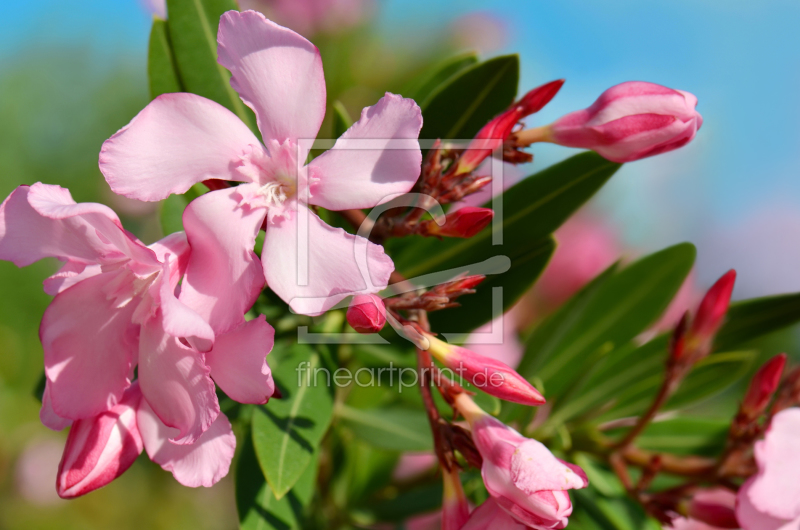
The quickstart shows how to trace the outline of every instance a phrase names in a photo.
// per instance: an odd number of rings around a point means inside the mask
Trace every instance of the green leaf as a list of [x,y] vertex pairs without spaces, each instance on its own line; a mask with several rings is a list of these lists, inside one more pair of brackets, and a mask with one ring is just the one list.
[[358,409],[345,405],[340,405],[336,410],[336,414],[342,424],[350,428],[357,437],[376,447],[387,449],[403,451],[432,451],[432,437],[427,417],[421,409],[413,409],[395,406],[367,409]]
[[224,106],[236,114],[246,124],[256,132],[253,112],[246,107],[230,84],[230,73],[217,62],[217,33],[220,17],[229,10],[238,10],[235,0],[167,0],[169,35],[180,78],[186,91],[208,98]]
[[330,423],[333,411],[332,396],[323,376],[315,380],[315,370],[321,367],[320,355],[304,345],[294,345],[272,373],[283,398],[272,399],[265,405],[256,408],[253,414],[252,431],[255,450],[259,463],[276,498],[281,499],[295,484],[308,466]]
[[[548,359],[535,374],[543,380],[547,397],[563,398],[565,393],[579,377],[585,374],[585,370],[574,370],[575,366],[590,367],[617,347],[624,345],[644,330],[661,315],[677,292],[693,265],[696,253],[694,245],[683,243],[666,249],[643,258],[610,277],[600,285],[578,314],[571,317],[559,334],[559,340],[540,344],[535,334],[528,343],[533,358],[544,354]],[[537,352],[541,347],[546,351]]]
[[724,351],[738,347],[744,343],[767,334],[800,322],[800,293],[782,295],[748,300],[733,303],[729,309],[726,322],[717,334],[715,341],[715,349]]
[[333,105],[333,134],[334,138],[338,138],[353,124],[353,120],[344,106],[338,99]]
[[416,100],[420,106],[424,105],[431,94],[438,88],[458,73],[478,62],[477,56],[473,51],[448,58],[430,68],[421,75],[416,78],[400,91],[404,96]]
[[398,521],[405,520],[411,515],[422,513],[431,512],[442,506],[442,483],[440,479],[432,484],[428,484],[400,493],[394,498],[382,501],[374,502],[368,509],[373,515],[374,519],[381,521]]
[[236,500],[241,530],[285,530],[302,528],[305,509],[312,499],[317,471],[317,459],[316,454],[312,463],[308,465],[292,490],[278,501],[274,495],[261,472],[250,435],[246,436],[236,469]]
[[169,37],[167,21],[155,18],[150,33],[148,52],[148,73],[150,96],[152,100],[161,94],[179,92],[183,90],[176,67]]
[[433,92],[421,105],[424,120],[420,139],[471,139],[489,121],[512,104],[516,95],[519,73],[519,59],[517,55],[508,55],[494,58],[463,70]]
[[182,222],[182,215],[188,203],[186,198],[182,195],[170,195],[167,199],[163,200],[160,205],[160,222],[163,234],[167,235],[184,230]]
[[394,258],[398,270],[410,279],[424,274],[477,264],[496,256],[507,256],[511,262],[511,269],[505,273],[488,277],[476,294],[461,298],[462,307],[431,314],[432,321],[438,332],[470,331],[489,321],[495,316],[492,312],[492,287],[503,287],[503,310],[507,309],[529,288],[545,265],[554,247],[549,235],[556,229],[601,188],[620,166],[593,153],[584,153],[572,157],[523,180],[503,193],[502,244],[493,245],[493,239],[500,236],[499,229],[496,235],[494,223],[472,238],[438,240],[431,238],[419,238],[407,251]]
[[721,420],[716,419],[689,417],[677,417],[666,420],[651,423],[636,440],[636,446],[644,449],[681,455],[691,455],[710,456],[718,454],[724,447],[730,425],[730,419]]

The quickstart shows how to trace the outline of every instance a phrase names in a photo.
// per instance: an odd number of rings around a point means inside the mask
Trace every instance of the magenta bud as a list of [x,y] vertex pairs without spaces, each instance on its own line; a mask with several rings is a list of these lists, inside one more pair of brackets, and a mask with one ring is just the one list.
[[384,301],[379,296],[372,294],[367,295],[358,295],[354,296],[346,313],[348,323],[359,333],[366,334],[377,333],[382,329],[386,321]]
[[591,149],[607,159],[616,162],[630,162],[676,149],[690,142],[702,125],[702,117],[695,109],[698,99],[690,93],[645,82],[626,82],[608,89],[588,108],[567,114],[549,126],[548,141],[564,146]]
[[689,518],[709,525],[714,528],[733,529],[739,529],[740,525],[737,520],[735,514],[735,510],[736,494],[722,488],[699,491],[692,499],[688,507],[687,514]]
[[719,279],[708,291],[701,302],[688,333],[689,339],[704,342],[711,341],[722,324],[728,309],[736,277],[736,270],[730,270]]
[[431,335],[425,335],[430,344],[428,350],[432,356],[455,373],[458,377],[462,377],[479,389],[500,399],[525,405],[534,406],[543,405],[546,401],[540,392],[509,366],[493,358],[477,354],[465,348],[448,344]]
[[110,409],[94,417],[75,421],[72,425],[58,470],[56,487],[58,495],[63,498],[71,498],[83,495],[108,484],[127,470],[143,450],[143,441],[140,434],[136,418],[141,395],[138,384],[134,383],[124,394],[120,402]]
[[751,381],[744,399],[741,406],[741,412],[749,418],[754,419],[758,417],[767,407],[780,382],[782,373],[785,366],[787,357],[785,353],[781,353],[768,361],[756,372]]
[[492,221],[494,214],[493,210],[487,208],[473,207],[465,206],[447,215],[445,222],[441,227],[432,222],[429,226],[429,233],[436,235],[451,237],[470,238],[474,236],[482,230]]

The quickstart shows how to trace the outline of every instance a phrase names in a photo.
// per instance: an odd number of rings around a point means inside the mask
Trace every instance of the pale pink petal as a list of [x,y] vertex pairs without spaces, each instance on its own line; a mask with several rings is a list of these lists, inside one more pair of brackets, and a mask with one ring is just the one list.
[[754,475],[740,489],[737,496],[736,517],[743,530],[800,530],[800,517],[790,520],[774,517],[761,511],[754,503],[752,499],[752,488],[757,479]]
[[780,519],[791,520],[800,516],[800,452],[797,445],[800,440],[800,408],[790,408],[780,412],[773,417],[764,440],[755,443],[755,455],[759,471],[750,487],[749,497],[755,507],[760,511]]
[[85,279],[96,275],[102,273],[102,267],[100,264],[92,265],[88,265],[84,263],[72,261],[67,261],[59,270],[57,273],[44,280],[43,285],[44,291],[49,295],[54,296]]
[[518,446],[511,462],[511,475],[515,486],[521,490],[529,494],[545,490],[562,490],[585,487],[588,483],[585,474],[576,472],[577,466],[568,466],[563,462],[555,457],[544,445],[535,440],[528,440]]
[[253,11],[229,11],[221,17],[218,35],[218,62],[232,73],[231,85],[238,93],[243,101],[255,111],[264,142],[272,140],[280,141],[315,138],[324,117],[326,105],[326,91],[321,58],[316,47],[300,35],[267,19],[260,13]]
[[127,197],[147,201],[161,200],[172,194],[183,194],[193,185],[206,179],[245,180],[244,176],[236,170],[237,163],[250,145],[259,145],[259,141],[246,125],[232,112],[215,102],[197,95],[185,93],[175,93],[158,96],[127,125],[104,143],[100,155],[100,169],[114,192]]
[[500,507],[494,499],[490,497],[482,504],[475,509],[467,522],[462,528],[462,530],[524,530],[528,527],[518,522],[514,519]]
[[125,389],[129,386],[137,350],[138,327],[131,322],[136,303],[130,303],[117,307],[116,299],[105,294],[104,287],[127,271],[105,273],[91,277],[59,293],[45,311],[40,328],[40,337],[44,351],[45,368],[53,410],[62,418],[79,419],[94,416],[115,405]]
[[392,474],[393,479],[399,481],[406,481],[416,478],[429,472],[435,467],[438,460],[435,454],[428,452],[413,453],[409,452],[401,454]]
[[370,208],[388,201],[395,195],[409,192],[419,177],[421,165],[421,155],[418,138],[422,123],[421,110],[413,100],[388,93],[375,105],[363,109],[361,118],[340,137],[332,148],[313,160],[309,165],[318,181],[313,187],[310,203],[332,210],[340,210],[358,208]]
[[46,382],[44,392],[42,398],[42,404],[39,415],[43,425],[54,431],[60,431],[72,424],[72,420],[58,416],[53,409],[52,406],[49,389],[49,384]]
[[183,444],[195,442],[203,432],[207,430],[219,413],[219,406],[215,392],[215,388],[203,359],[203,355],[194,349],[183,345],[177,338],[166,333],[163,329],[159,318],[153,318],[142,326],[140,342],[138,377],[142,392],[148,402],[160,419],[168,426],[177,429],[172,435],[176,442]]
[[168,439],[177,435],[176,431],[163,424],[153,411],[146,400],[142,400],[137,417],[145,448],[150,458],[164,469],[171,472],[178,482],[188,487],[211,486],[227,475],[236,445],[236,439],[232,431],[230,423],[225,415],[220,413],[208,429],[193,444],[181,445],[172,443]]
[[241,189],[231,188],[208,193],[191,202],[184,213],[183,220],[192,250],[181,292],[180,300],[202,316],[219,335],[238,326],[243,320],[244,313],[253,305],[264,285],[264,275],[258,257],[253,251],[255,240],[265,215],[265,209],[253,209],[240,205]]
[[191,251],[186,234],[183,232],[177,232],[167,236],[156,242],[148,246],[156,255],[159,262],[164,263],[168,263],[170,268],[170,283],[174,289],[185,273]]
[[[332,228],[304,206],[299,205],[297,210],[276,219],[268,225],[262,253],[262,261],[268,286],[284,300],[288,302],[292,310],[298,313],[310,315],[321,314],[349,295],[378,292],[387,286],[390,275],[394,268],[392,261],[384,252],[382,247],[357,236],[350,235],[340,228]],[[308,240],[298,243],[298,219],[307,215]],[[300,285],[299,268],[307,262],[308,285]]]
[[118,261],[126,258],[125,249],[112,244],[113,240],[120,241],[128,238],[115,214],[108,207],[93,203],[75,204],[67,189],[38,183],[31,186],[20,186],[0,205],[0,259],[10,261],[21,267],[47,257],[54,257],[86,264]]
[[135,383],[125,393],[121,401],[112,408],[94,417],[76,421],[70,431],[58,470],[57,491],[62,498],[71,498],[83,495],[108,484],[127,470],[143,450],[143,444],[137,424],[137,410],[142,397],[138,387]]
[[163,266],[162,278],[158,283],[159,294],[158,298],[162,316],[162,323],[164,331],[174,337],[187,339],[190,343],[201,351],[207,351],[211,349],[215,335],[210,325],[196,312],[178,300],[174,294],[174,288],[168,280],[171,276],[170,267],[166,262]]
[[260,315],[255,319],[243,323],[240,327],[218,336],[212,350],[206,354],[206,363],[215,382],[231,399],[243,403],[265,404],[275,389],[270,369],[266,361],[267,354],[271,351],[274,341],[274,329],[267,323],[264,315]]

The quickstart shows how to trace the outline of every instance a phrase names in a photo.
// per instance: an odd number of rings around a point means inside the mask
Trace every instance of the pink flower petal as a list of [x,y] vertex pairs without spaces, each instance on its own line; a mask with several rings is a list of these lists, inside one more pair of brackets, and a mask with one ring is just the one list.
[[253,251],[255,240],[266,213],[264,209],[250,209],[239,205],[241,189],[231,188],[208,193],[191,202],[185,211],[183,218],[192,251],[182,287],[180,300],[202,316],[219,335],[243,323],[243,315],[254,303],[264,285],[264,275],[258,257]]
[[231,84],[245,103],[255,111],[264,141],[273,140],[315,139],[325,113],[326,91],[321,58],[316,47],[300,35],[267,19],[260,13],[249,11],[241,12],[229,11],[221,17],[218,35],[218,62],[232,73]]
[[581,469],[576,466],[569,466],[557,458],[540,442],[530,439],[519,445],[512,458],[511,467],[512,479],[516,487],[529,494],[545,490],[562,490],[587,487],[588,482],[584,473],[575,471]]
[[163,267],[162,279],[158,282],[159,300],[162,317],[163,330],[174,337],[185,338],[194,346],[201,351],[207,351],[211,349],[215,335],[210,325],[196,312],[178,300],[174,294],[174,288],[169,281],[171,274],[169,265],[165,263]]
[[186,93],[163,94],[150,103],[127,125],[104,143],[100,155],[100,169],[114,192],[127,197],[147,201],[161,200],[172,194],[183,194],[193,185],[206,179],[244,180],[244,176],[235,169],[240,156],[245,153],[250,145],[259,145],[258,139],[238,117],[221,105],[203,97]]
[[[397,194],[408,193],[420,175],[421,153],[417,139],[422,125],[421,110],[413,100],[387,93],[376,105],[363,109],[361,118],[348,129],[336,142],[334,147],[313,160],[309,165],[313,174],[320,178],[312,190],[311,203],[332,210],[340,210],[356,208],[369,208],[385,202]],[[366,139],[374,140],[365,146]]]
[[49,295],[54,296],[83,280],[96,275],[102,273],[102,267],[100,264],[92,265],[87,265],[83,263],[74,261],[67,261],[57,273],[44,280],[43,285],[44,291]]
[[514,519],[500,507],[494,499],[490,497],[482,504],[474,510],[466,524],[462,528],[462,530],[524,530],[528,527],[518,522]]
[[780,412],[774,416],[764,439],[755,444],[755,456],[759,471],[749,488],[749,498],[753,505],[760,511],[780,519],[791,520],[800,517],[800,453],[798,449],[798,440],[800,440],[800,408],[791,408]]
[[38,183],[31,186],[20,186],[0,205],[0,259],[10,261],[21,267],[47,257],[53,257],[85,264],[91,264],[101,262],[110,263],[130,257],[134,254],[141,259],[154,258],[147,249],[133,241],[122,228],[117,216],[108,207],[93,203],[75,204],[67,190],[59,187]]
[[[185,273],[191,251],[186,234],[183,232],[175,232],[148,246],[156,255],[159,262],[169,264],[170,268],[170,285],[175,288]],[[168,263],[167,255],[170,258]]]
[[752,488],[758,477],[754,476],[749,479],[740,489],[737,496],[736,517],[743,530],[796,530],[800,529],[800,516],[792,521],[771,516],[760,510],[754,503],[751,498],[752,492]]
[[238,328],[218,336],[213,349],[206,354],[206,363],[210,369],[212,378],[229,397],[241,403],[265,404],[275,391],[274,383],[265,357],[271,351],[274,341],[274,329],[266,321],[264,315],[260,315],[255,319],[245,323]]
[[236,445],[236,439],[232,431],[230,423],[225,415],[220,413],[212,424],[193,444],[180,445],[168,441],[177,435],[176,431],[163,424],[156,415],[146,400],[142,400],[137,416],[139,427],[145,447],[150,458],[164,469],[171,472],[178,482],[188,487],[211,486],[227,475]]
[[72,420],[58,416],[53,409],[50,396],[49,385],[50,384],[46,383],[44,392],[42,398],[42,404],[39,416],[43,425],[54,431],[60,431],[72,424]]
[[137,384],[133,384],[125,393],[121,401],[112,408],[94,417],[76,421],[70,431],[58,470],[57,491],[62,498],[71,498],[83,495],[108,484],[127,470],[143,450],[143,444],[137,424],[136,412],[142,396]]
[[123,271],[104,273],[87,279],[58,294],[45,312],[40,327],[40,336],[44,351],[45,367],[53,410],[63,418],[78,419],[92,417],[115,405],[129,385],[137,350],[138,328],[131,320],[136,304],[130,303],[116,308],[116,299],[107,297],[103,289]]
[[159,418],[168,426],[177,429],[172,435],[175,441],[180,444],[193,443],[207,430],[219,413],[219,406],[215,392],[215,388],[201,354],[195,350],[184,345],[176,338],[166,333],[162,327],[160,318],[153,318],[142,326],[140,341],[138,379],[143,394]]
[[[394,268],[392,261],[384,252],[382,247],[357,236],[350,235],[340,228],[332,228],[304,206],[298,204],[298,209],[276,219],[268,225],[262,253],[262,261],[268,286],[284,300],[288,302],[292,310],[298,313],[310,315],[321,314],[349,295],[378,292],[387,286],[390,275]],[[308,240],[298,245],[298,219],[306,214],[308,222]],[[308,285],[299,285],[299,266],[308,263]],[[371,280],[372,286],[368,286],[365,276]]]

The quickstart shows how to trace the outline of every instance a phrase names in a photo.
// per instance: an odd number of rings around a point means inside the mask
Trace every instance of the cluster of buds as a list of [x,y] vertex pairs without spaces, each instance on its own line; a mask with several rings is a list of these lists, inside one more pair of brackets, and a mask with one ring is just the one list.
[[386,301],[391,310],[423,310],[428,312],[455,307],[459,305],[456,301],[461,296],[475,293],[475,289],[486,277],[482,275],[470,275],[437,285],[422,293],[407,293],[402,296],[389,299]]

